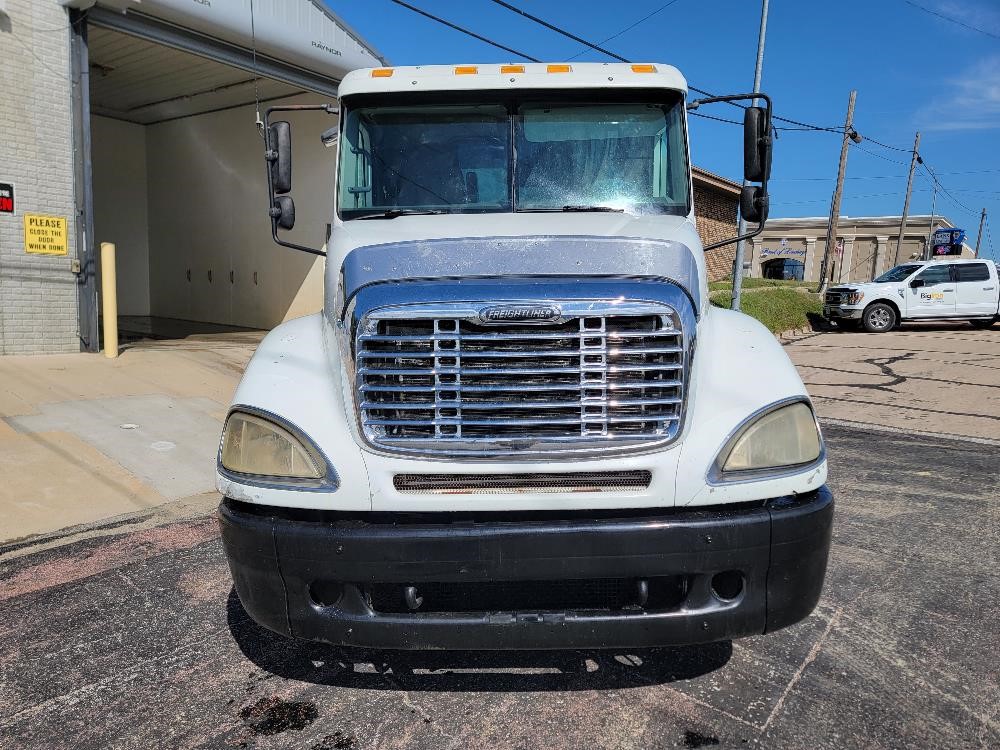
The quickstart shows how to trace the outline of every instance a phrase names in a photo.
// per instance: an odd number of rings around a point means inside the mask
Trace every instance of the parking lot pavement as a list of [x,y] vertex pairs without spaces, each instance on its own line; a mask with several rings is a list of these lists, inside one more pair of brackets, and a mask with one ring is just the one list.
[[903,329],[883,334],[835,332],[806,335],[786,345],[812,397],[822,421],[843,420],[863,427],[873,425],[904,430],[908,433],[924,432],[1000,441],[1000,324],[988,330],[977,330],[965,323],[906,324]]
[[[824,594],[816,612],[804,622],[775,634],[697,648],[492,654],[359,652],[285,640],[250,623],[232,589],[213,516],[204,516],[138,529],[119,526],[59,547],[0,556],[0,747],[7,748],[440,748],[602,748],[739,747],[804,748],[997,747],[1000,743],[1000,625],[997,550],[1000,539],[999,462],[994,445],[869,432],[836,426],[827,428],[837,506],[834,542]],[[965,343],[962,358],[974,359]]]

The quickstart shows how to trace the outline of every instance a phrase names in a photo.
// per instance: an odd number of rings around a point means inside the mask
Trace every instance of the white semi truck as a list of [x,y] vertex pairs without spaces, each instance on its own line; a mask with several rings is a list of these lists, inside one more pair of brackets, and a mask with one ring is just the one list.
[[1000,318],[1000,286],[996,264],[991,260],[950,258],[927,261],[907,262],[891,269],[871,282],[843,284],[829,288],[824,299],[824,316],[845,329],[863,328],[873,333],[890,331],[903,322],[967,320],[975,327],[988,328]]
[[[339,120],[323,137],[331,145],[332,227],[323,251],[290,243],[283,232],[294,225],[289,123],[265,120],[272,234],[279,244],[327,254],[323,313],[286,322],[266,336],[247,367],[226,420],[217,461],[222,537],[240,600],[252,618],[280,634],[344,645],[409,649],[627,647],[704,642],[770,632],[804,619],[818,602],[827,564],[833,513],[824,445],[804,383],[773,335],[751,317],[710,305],[703,248],[696,230],[685,110],[716,101],[753,100],[744,94],[688,102],[686,80],[670,65],[570,64],[395,67],[353,71],[342,80],[339,105],[316,107]],[[744,110],[744,168],[743,215],[758,234],[766,216],[771,151],[769,98]]]

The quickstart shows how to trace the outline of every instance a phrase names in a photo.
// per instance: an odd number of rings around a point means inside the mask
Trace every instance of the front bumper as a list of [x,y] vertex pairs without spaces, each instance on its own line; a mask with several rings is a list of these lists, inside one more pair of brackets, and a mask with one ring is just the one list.
[[[445,514],[408,518],[298,512],[224,500],[219,511],[223,542],[239,597],[249,615],[264,627],[288,636],[343,645],[401,649],[521,649],[638,647],[700,643],[769,632],[802,620],[813,610],[821,593],[831,538],[834,499],[825,487],[806,495],[776,499],[748,508],[676,509],[652,514],[568,514],[556,519],[493,514],[489,519],[440,520]],[[648,595],[611,608],[568,603],[574,592],[622,587]],[[407,585],[418,593],[433,592],[416,612],[401,605]],[[504,606],[527,592],[530,605]]]
[[848,308],[840,306],[825,305],[823,309],[823,316],[828,319],[860,320],[863,312],[863,308]]

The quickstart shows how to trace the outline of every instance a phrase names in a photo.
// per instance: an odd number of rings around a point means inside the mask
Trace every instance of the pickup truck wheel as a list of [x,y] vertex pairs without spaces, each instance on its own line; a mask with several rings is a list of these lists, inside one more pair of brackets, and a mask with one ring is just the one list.
[[987,329],[994,325],[997,321],[997,318],[982,320],[984,319],[973,320],[969,320],[970,324],[975,328],[980,329]]
[[866,331],[872,333],[878,333],[890,331],[895,327],[897,320],[896,311],[890,306],[883,303],[876,303],[869,306],[864,312],[862,318],[862,323]]

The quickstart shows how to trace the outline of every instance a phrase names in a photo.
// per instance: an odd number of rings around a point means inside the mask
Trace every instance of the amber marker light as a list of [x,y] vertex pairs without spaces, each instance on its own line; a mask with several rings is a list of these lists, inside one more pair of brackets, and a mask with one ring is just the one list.
[[549,64],[547,67],[547,73],[568,73],[572,71],[571,65],[566,64]]
[[375,78],[385,78],[392,77],[394,70],[390,68],[373,69],[370,77]]

